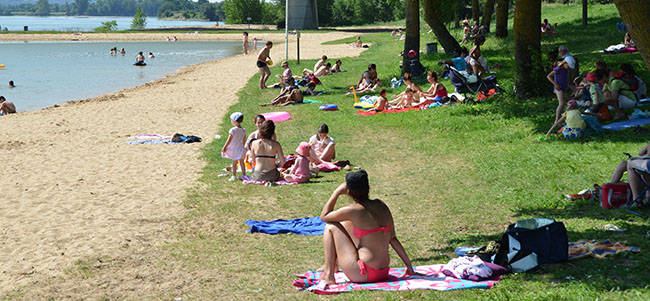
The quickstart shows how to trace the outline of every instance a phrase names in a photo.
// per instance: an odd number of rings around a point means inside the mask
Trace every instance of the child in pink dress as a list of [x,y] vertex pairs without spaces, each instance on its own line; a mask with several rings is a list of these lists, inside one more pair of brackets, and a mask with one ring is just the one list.
[[284,179],[288,182],[299,183],[305,183],[309,181],[310,177],[309,156],[310,156],[311,146],[308,142],[301,142],[296,150],[298,157],[295,162],[293,166],[289,169],[287,174],[284,175]]
[[242,172],[242,176],[246,176],[246,169],[244,161],[245,151],[244,145],[246,140],[246,130],[240,126],[245,116],[240,112],[235,112],[230,115],[231,122],[234,127],[229,130],[229,136],[221,151],[222,158],[227,158],[232,160],[232,176],[228,181],[237,181],[236,172],[237,163],[239,163]]

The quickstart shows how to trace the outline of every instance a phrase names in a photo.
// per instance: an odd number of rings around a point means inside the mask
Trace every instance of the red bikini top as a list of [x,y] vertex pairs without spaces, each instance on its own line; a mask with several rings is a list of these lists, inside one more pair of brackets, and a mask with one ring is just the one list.
[[382,231],[383,231],[385,235],[390,229],[390,224],[386,226],[380,227],[372,229],[362,229],[354,227],[353,228],[353,234],[358,238],[377,232]]

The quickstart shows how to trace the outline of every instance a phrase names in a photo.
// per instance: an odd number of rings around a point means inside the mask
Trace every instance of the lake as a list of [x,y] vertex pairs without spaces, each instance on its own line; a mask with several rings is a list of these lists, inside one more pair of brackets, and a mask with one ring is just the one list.
[[[116,20],[117,24],[118,30],[129,30],[133,17],[109,17],[101,16],[81,17],[59,16],[40,17],[32,16],[0,16],[0,26],[3,30],[5,27],[10,31],[23,31],[25,25],[31,31],[92,31],[97,27],[101,26],[103,22]],[[156,17],[147,17],[147,23],[146,28],[159,28],[170,27],[193,26],[212,26],[216,23],[212,21],[191,21],[169,20],[161,20]],[[223,21],[218,23],[223,26]]]
[[[241,41],[144,42],[90,42],[59,41],[55,42],[0,42],[0,65],[5,65],[0,71],[0,94],[16,104],[18,111],[35,110],[72,100],[94,97],[130,87],[134,87],[165,76],[176,71],[182,67],[202,62],[224,58],[242,53]],[[133,66],[138,51],[142,51],[146,57],[149,52],[154,52],[155,58],[146,60],[147,66],[142,67]],[[125,48],[126,55],[108,55],[112,47]],[[9,88],[8,83],[11,79],[15,82],[16,88]]]

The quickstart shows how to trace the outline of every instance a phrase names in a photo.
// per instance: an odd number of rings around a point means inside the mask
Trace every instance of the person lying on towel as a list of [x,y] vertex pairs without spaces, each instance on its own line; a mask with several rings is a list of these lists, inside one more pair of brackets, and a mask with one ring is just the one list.
[[[320,216],[322,221],[327,222],[323,236],[325,265],[318,271],[322,271],[320,278],[325,281],[326,285],[335,284],[335,273],[340,267],[345,275],[353,282],[358,283],[379,282],[388,279],[390,261],[388,245],[392,247],[407,267],[405,275],[414,275],[415,273],[409,258],[402,245],[396,237],[394,224],[392,215],[387,205],[379,199],[369,199],[369,188],[368,175],[364,169],[359,171],[348,173],[345,181],[334,191],[324,207]],[[353,204],[334,210],[336,202],[341,195],[347,195],[353,200]]]

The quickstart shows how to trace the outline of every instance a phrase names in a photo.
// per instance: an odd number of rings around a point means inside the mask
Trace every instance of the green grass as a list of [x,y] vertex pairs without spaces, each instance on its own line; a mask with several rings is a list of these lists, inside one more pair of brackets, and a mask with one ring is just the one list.
[[[337,143],[337,156],[369,171],[373,197],[382,198],[391,208],[395,217],[397,234],[415,265],[447,262],[443,254],[451,254],[457,246],[480,246],[501,236],[508,224],[531,217],[550,217],[566,223],[570,241],[582,239],[612,239],[641,247],[643,254],[614,256],[606,259],[584,259],[561,264],[544,265],[536,272],[505,276],[494,289],[486,290],[464,290],[448,292],[418,291],[395,293],[373,292],[352,292],[335,297],[349,299],[453,298],[464,299],[620,299],[647,299],[650,295],[647,250],[650,246],[646,233],[650,228],[648,220],[625,213],[624,209],[606,210],[586,201],[568,202],[562,196],[608,180],[616,164],[623,159],[622,151],[634,152],[648,142],[649,134],[634,134],[631,130],[588,137],[576,142],[558,141],[539,143],[537,138],[543,135],[553,121],[556,101],[552,95],[523,101],[515,100],[510,93],[494,97],[486,103],[367,117],[356,116],[352,97],[343,95],[369,63],[377,63],[380,77],[386,83],[399,74],[399,54],[403,44],[383,33],[363,35],[362,39],[372,43],[372,47],[358,58],[343,60],[343,68],[350,72],[323,78],[323,88],[328,94],[309,98],[339,105],[340,111],[318,112],[316,104],[286,107],[293,119],[277,124],[276,131],[286,153],[291,153],[300,141],[306,141],[321,123],[326,122]],[[234,184],[216,176],[229,162],[219,157],[223,139],[214,141],[205,148],[206,167],[201,178],[202,185],[191,193],[186,203],[189,212],[183,220],[179,242],[169,247],[179,260],[189,266],[199,263],[223,280],[214,296],[234,298],[309,298],[310,293],[296,292],[290,285],[294,273],[316,268],[323,263],[321,237],[248,234],[244,222],[249,219],[265,220],[317,216],[329,195],[344,178],[344,172],[324,174],[307,185],[268,188],[262,186]],[[643,78],[649,78],[639,54],[603,55],[596,51],[623,40],[623,34],[616,32],[615,23],[621,20],[613,5],[590,7],[590,26],[582,30],[579,6],[544,6],[543,16],[560,23],[558,35],[543,37],[543,53],[564,43],[580,61],[582,71],[591,70],[595,60],[603,59],[613,68],[624,62],[632,62]],[[275,97],[277,90],[259,91],[256,87],[259,78],[255,75],[239,93],[240,101],[229,110],[245,114],[244,128],[254,131],[253,118],[256,114],[282,109],[257,106]],[[511,36],[503,41],[489,37],[483,52],[490,65],[497,63],[505,67],[497,72],[499,83],[508,91],[512,91],[513,43]],[[446,56],[439,53],[422,56],[426,67],[440,70],[435,63]],[[601,227],[610,223],[629,229],[622,233],[606,232]],[[313,65],[315,61],[290,62],[294,72]],[[225,136],[231,125],[224,116],[219,134]],[[433,39],[423,29],[421,45]],[[403,266],[398,257],[392,254],[392,266]],[[281,68],[274,66],[271,74],[278,74]],[[336,43],[352,42],[350,38]],[[443,81],[450,90],[451,83]]]
[[[565,223],[570,240],[591,239],[624,241],[642,249],[642,254],[625,254],[603,259],[583,259],[560,264],[545,265],[535,272],[506,275],[494,288],[487,290],[384,292],[354,292],[333,296],[338,299],[544,299],[646,299],[650,298],[647,250],[650,246],[646,233],[650,228],[649,220],[628,214],[622,209],[606,210],[586,201],[567,202],[563,196],[608,180],[616,164],[624,158],[621,151],[634,152],[650,140],[649,134],[635,134],[630,130],[590,137],[577,141],[538,141],[552,123],[557,102],[551,94],[551,84],[544,80],[539,84],[548,86],[549,96],[519,101],[509,93],[493,97],[485,103],[365,117],[355,114],[352,96],[343,96],[369,63],[377,63],[380,77],[386,83],[399,74],[399,53],[404,45],[385,33],[363,35],[362,40],[373,45],[358,58],[343,58],[343,68],[349,72],[322,78],[325,95],[308,98],[339,105],[340,111],[320,112],[314,103],[280,108],[260,108],[258,104],[270,101],[279,91],[256,89],[260,77],[254,76],[238,94],[240,100],[228,112],[241,111],[245,116],[244,128],[254,131],[253,118],[258,113],[283,110],[292,113],[291,121],[277,123],[276,133],[286,153],[292,153],[300,141],[306,141],[322,122],[329,124],[331,136],[337,140],[337,157],[367,170],[371,180],[371,196],[384,200],[392,210],[398,236],[415,266],[444,262],[457,246],[481,246],[500,237],[510,222],[533,217],[554,218]],[[220,151],[225,138],[206,145],[204,155],[207,163],[199,183],[189,191],[185,204],[188,213],[179,221],[177,233],[158,252],[162,258],[172,258],[177,269],[197,277],[200,290],[173,293],[186,299],[311,299],[317,296],[293,289],[294,274],[319,267],[323,262],[322,237],[314,236],[248,234],[244,222],[249,219],[263,220],[296,218],[318,215],[330,194],[344,179],[344,172],[326,173],[304,185],[268,187],[229,182],[218,176],[230,162],[221,158]],[[565,43],[580,62],[582,71],[589,70],[596,59],[603,59],[614,68],[623,62],[632,62],[643,78],[650,79],[639,54],[602,55],[596,51],[623,40],[613,24],[621,19],[613,5],[590,7],[590,27],[581,29],[580,6],[544,5],[543,16],[559,24],[559,35],[543,37],[544,52]],[[497,63],[505,67],[497,71],[499,82],[507,91],[512,91],[514,61],[512,31],[505,41],[489,37],[482,51],[490,66]],[[103,276],[90,260],[79,260],[67,273],[81,279]],[[442,53],[422,55],[424,66],[440,71],[436,61],[448,58]],[[295,73],[313,66],[314,60],[289,63]],[[219,134],[224,138],[231,126],[226,113],[222,119]],[[621,233],[602,230],[606,223],[629,229]],[[391,267],[404,266],[398,257],[391,251]],[[421,45],[434,40],[423,28]],[[278,65],[272,68],[272,75],[281,73]],[[339,206],[350,202],[344,198],[339,200]],[[451,91],[452,85],[445,79],[444,83]],[[400,91],[390,88],[389,95]],[[332,43],[352,42],[348,39]],[[452,31],[459,38],[462,32]]]

